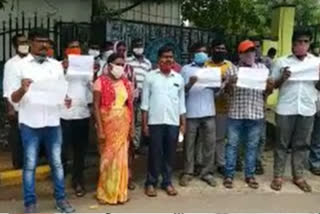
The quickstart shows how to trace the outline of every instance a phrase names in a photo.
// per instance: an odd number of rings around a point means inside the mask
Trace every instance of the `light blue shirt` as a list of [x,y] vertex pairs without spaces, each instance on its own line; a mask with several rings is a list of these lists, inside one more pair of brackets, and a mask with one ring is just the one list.
[[141,109],[148,112],[148,125],[169,125],[180,126],[180,115],[186,114],[185,101],[184,82],[181,75],[173,71],[167,76],[162,73],[157,69],[150,72],[146,75],[145,80],[143,85],[142,100]]
[[[186,95],[186,108],[187,110],[186,117],[191,119],[192,118],[201,118],[215,116],[216,112],[215,111],[214,90],[206,88],[201,86],[197,86],[196,83],[189,91]],[[195,76],[196,72],[202,68],[193,63],[191,64],[185,65],[182,69],[181,73],[184,79],[186,85],[189,81],[190,77]]]
[[[283,83],[279,90],[278,103],[276,109],[276,113],[282,115],[294,115],[311,116],[316,113],[316,105],[317,97],[318,93],[315,87],[315,81],[292,81],[288,80]],[[291,67],[305,63],[310,63],[312,60],[313,64],[316,59],[314,55],[308,54],[306,58],[302,61],[297,58],[293,55],[291,55],[278,59],[272,67],[272,76],[274,80],[278,80],[282,77],[283,68],[287,67]]]

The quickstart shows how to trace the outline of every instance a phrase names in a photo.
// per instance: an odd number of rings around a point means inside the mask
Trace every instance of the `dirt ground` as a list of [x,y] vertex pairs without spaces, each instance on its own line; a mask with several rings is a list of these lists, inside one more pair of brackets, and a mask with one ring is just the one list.
[[[130,200],[127,204],[116,206],[99,206],[95,199],[95,186],[97,178],[97,167],[93,166],[98,160],[89,160],[91,165],[86,172],[88,194],[83,198],[79,199],[74,196],[70,184],[70,176],[67,176],[66,180],[69,199],[79,213],[133,212],[134,213],[144,212],[173,213],[188,213],[192,212],[205,213],[263,213],[319,213],[320,209],[320,179],[306,171],[307,178],[313,189],[313,193],[306,194],[302,192],[293,185],[290,180],[290,170],[287,166],[287,180],[281,192],[272,191],[269,186],[272,176],[272,152],[267,152],[265,156],[266,170],[266,175],[256,177],[260,184],[259,190],[250,190],[243,181],[242,173],[238,173],[235,182],[235,188],[231,190],[226,190],[222,185],[222,177],[217,175],[218,186],[214,188],[207,185],[197,178],[193,180],[189,187],[179,187],[177,178],[181,170],[181,164],[182,160],[181,153],[179,153],[177,170],[175,176],[174,182],[179,192],[178,197],[170,197],[160,190],[157,198],[148,198],[143,193],[143,185],[145,174],[145,157],[139,157],[136,162],[135,175],[138,187],[135,191],[130,192]],[[0,212],[21,213],[23,210],[23,202],[20,186],[0,187]],[[39,211],[48,213],[55,212],[54,205],[54,201],[52,197],[52,186],[50,181],[37,182],[37,188]]]

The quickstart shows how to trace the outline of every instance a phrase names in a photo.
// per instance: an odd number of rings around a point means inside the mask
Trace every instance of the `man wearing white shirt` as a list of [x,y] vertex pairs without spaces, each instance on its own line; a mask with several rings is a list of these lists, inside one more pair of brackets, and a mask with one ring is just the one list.
[[[72,186],[77,197],[81,197],[85,195],[83,172],[85,167],[85,158],[86,152],[89,142],[89,122],[91,114],[89,106],[92,102],[92,95],[91,86],[94,72],[93,69],[87,73],[90,75],[81,75],[69,74],[66,66],[65,75],[66,79],[68,82],[68,96],[72,101],[71,108],[63,107],[62,112],[62,119],[61,123],[63,135],[63,160],[65,165],[70,155],[68,148],[71,146],[73,151]],[[66,53],[71,52],[68,49],[75,48],[81,49],[79,41],[71,41],[69,44]]]
[[18,109],[17,105],[13,106],[8,99],[8,88],[10,84],[11,80],[14,75],[14,66],[22,59],[28,55],[29,51],[29,47],[27,38],[22,34],[16,34],[12,39],[12,43],[14,48],[16,52],[16,55],[7,61],[4,67],[3,91],[3,96],[6,102],[8,120],[10,125],[9,136],[8,140],[12,155],[12,161],[15,168],[21,168],[23,161],[22,149],[22,145],[19,132],[18,123],[17,113]]
[[[196,170],[195,169],[196,143],[201,143],[200,150],[199,152],[203,158],[203,165],[200,170],[200,176],[202,180],[212,187],[216,186],[216,182],[213,176],[214,171],[215,143],[216,138],[215,109],[215,102],[214,98],[215,94],[213,89],[200,86],[195,83],[198,81],[197,73],[206,67],[205,63],[208,61],[207,49],[205,45],[201,43],[195,43],[191,49],[194,54],[194,58],[192,63],[184,66],[181,71],[181,74],[185,81],[186,105],[187,114],[186,112],[187,123],[186,138],[184,142],[184,170],[179,182],[180,186],[188,186],[194,175]],[[201,141],[196,142],[197,136]],[[205,72],[211,72],[210,70]]]
[[[49,106],[44,104],[38,104],[31,102],[32,98],[28,93],[30,85],[37,82],[46,81],[65,81],[62,65],[54,59],[47,58],[47,52],[49,48],[49,39],[48,32],[43,29],[35,29],[29,33],[30,54],[18,63],[15,67],[14,75],[10,84],[8,91],[8,96],[10,101],[19,106],[19,115],[18,113],[19,124],[24,151],[23,182],[24,197],[25,213],[37,213],[35,187],[35,172],[37,164],[37,159],[40,143],[44,143],[51,168],[56,202],[56,208],[61,212],[69,213],[75,211],[66,199],[64,180],[64,175],[61,158],[62,135],[60,125],[60,105]],[[67,106],[71,103],[65,103]]]
[[287,158],[287,151],[291,146],[292,152],[292,158],[291,165],[292,169],[293,183],[303,191],[308,192],[312,191],[311,187],[305,180],[303,174],[304,168],[304,164],[306,160],[306,155],[310,141],[314,118],[316,111],[317,89],[320,83],[315,81],[294,81],[289,79],[291,75],[290,69],[294,69],[297,66],[309,65],[315,62],[316,58],[308,52],[311,40],[311,33],[307,31],[298,31],[294,33],[292,40],[292,54],[281,58],[277,60],[272,68],[272,76],[275,81],[275,87],[279,89],[279,96],[276,110],[277,136],[277,142],[274,155],[274,178],[271,184],[271,188],[277,191],[281,191],[283,180],[283,176]]
[[158,51],[159,64],[159,68],[147,74],[146,78],[143,85],[143,91],[141,108],[142,110],[142,125],[145,136],[150,136],[150,140],[148,158],[148,169],[147,178],[145,184],[145,194],[150,197],[154,197],[158,195],[156,190],[158,183],[159,175],[162,174],[162,182],[161,186],[169,196],[174,196],[178,194],[172,183],[173,166],[174,162],[179,132],[183,135],[185,131],[185,118],[184,114],[186,113],[185,102],[184,80],[181,75],[175,72],[172,68],[174,62],[173,51],[170,47],[163,47]]

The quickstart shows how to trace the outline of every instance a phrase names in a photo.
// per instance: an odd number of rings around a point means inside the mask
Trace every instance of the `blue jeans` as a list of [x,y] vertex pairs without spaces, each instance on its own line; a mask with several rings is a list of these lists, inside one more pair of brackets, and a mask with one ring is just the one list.
[[147,186],[151,185],[153,186],[157,186],[158,182],[159,175],[162,174],[162,182],[161,187],[165,188],[172,184],[172,174],[173,170],[177,144],[179,132],[179,126],[163,125],[150,125],[149,127],[150,139],[148,159],[148,168],[147,179],[145,185]]
[[54,127],[36,128],[31,128],[23,124],[20,124],[20,130],[24,151],[23,181],[24,199],[24,203],[26,207],[32,204],[36,204],[35,181],[35,172],[37,164],[38,155],[40,143],[44,143],[46,150],[47,156],[50,164],[54,186],[55,197],[56,201],[65,199],[64,174],[61,159],[62,133],[60,127]]
[[263,120],[234,119],[229,118],[228,123],[228,141],[226,147],[226,151],[225,156],[226,154],[225,176],[229,178],[233,178],[235,171],[238,150],[238,146],[243,136],[244,140],[246,152],[245,157],[245,177],[248,178],[253,177],[255,172],[255,168],[259,142],[263,123]]

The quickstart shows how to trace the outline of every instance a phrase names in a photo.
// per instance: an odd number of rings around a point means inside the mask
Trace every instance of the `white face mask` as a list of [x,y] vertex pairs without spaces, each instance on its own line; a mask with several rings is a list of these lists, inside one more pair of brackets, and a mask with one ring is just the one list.
[[114,53],[114,51],[112,50],[107,50],[109,51],[105,51],[104,54],[104,60],[106,60],[107,61],[110,55]]
[[29,46],[27,45],[19,45],[18,48],[18,52],[22,54],[28,54],[29,52]]
[[114,65],[116,64],[111,64],[112,68],[111,70],[111,74],[113,75],[115,79],[119,79],[123,76],[124,72],[124,68],[122,66]]
[[144,48],[134,48],[133,51],[137,56],[141,56],[144,52]]
[[88,53],[91,57],[92,56],[96,57],[100,55],[100,51],[95,49],[89,49]]

